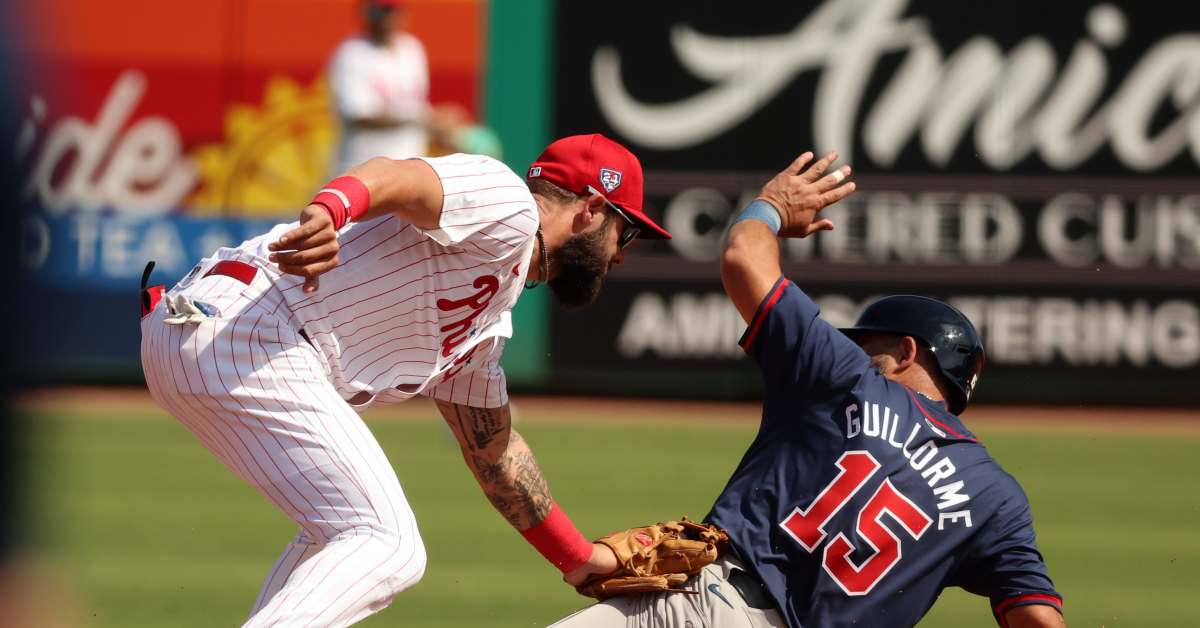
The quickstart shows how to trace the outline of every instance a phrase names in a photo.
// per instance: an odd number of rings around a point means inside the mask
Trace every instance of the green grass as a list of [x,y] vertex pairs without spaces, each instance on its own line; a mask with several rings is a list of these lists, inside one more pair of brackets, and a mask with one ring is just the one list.
[[[34,416],[34,475],[40,540],[55,567],[75,586],[81,620],[95,627],[227,626],[241,623],[264,574],[296,528],[225,469],[173,420],[155,411],[108,416],[101,407],[93,417],[43,411]],[[1200,590],[1200,459],[1197,438],[1004,432],[982,434],[993,454],[1022,482],[1033,504],[1041,547],[1066,602],[1071,626],[1200,626],[1200,612],[1189,597]],[[398,474],[420,523],[431,561],[425,579],[364,626],[541,626],[585,603],[485,502],[444,427],[432,420],[371,421]],[[557,499],[589,536],[661,518],[704,514],[753,435],[751,425],[650,421],[640,424],[596,418],[582,423],[524,422],[519,425],[540,460]],[[986,602],[956,590],[946,593],[922,626],[993,626]],[[666,496],[659,487],[672,477],[679,478]]]

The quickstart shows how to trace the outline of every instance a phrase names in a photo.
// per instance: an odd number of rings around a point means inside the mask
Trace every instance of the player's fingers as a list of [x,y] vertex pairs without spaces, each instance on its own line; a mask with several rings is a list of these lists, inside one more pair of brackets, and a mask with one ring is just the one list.
[[308,278],[312,278],[324,273],[332,269],[338,265],[339,260],[336,255],[331,258],[302,265],[294,264],[279,264],[280,271],[284,273]]
[[315,293],[319,288],[319,278],[315,277],[306,279],[304,283],[303,292],[307,294]]
[[786,173],[793,176],[799,175],[812,159],[814,155],[810,150],[797,157],[785,170]]
[[316,263],[323,262],[335,256],[338,250],[336,246],[326,246],[313,249],[309,249],[271,255],[271,261],[281,265],[300,266],[307,266]]
[[823,192],[834,188],[841,184],[844,180],[850,176],[851,172],[851,168],[848,164],[843,166],[831,172],[817,181],[816,185],[818,191]]
[[281,273],[303,277],[307,278],[308,274],[305,266],[299,266],[280,264],[278,267]]
[[822,206],[829,206],[843,199],[853,193],[856,189],[856,185],[853,181],[844,184],[820,195]]
[[309,248],[297,246],[297,250],[290,252],[281,251],[270,254],[269,260],[276,263],[297,266],[301,266],[325,260],[335,255],[339,249],[336,240],[330,240]]
[[819,179],[830,165],[837,159],[837,151],[832,151],[813,164],[810,168],[801,175],[803,179],[809,182],[813,182]]
[[302,242],[320,231],[324,226],[315,221],[308,221],[289,231],[282,236],[275,242],[268,245],[268,249],[273,251],[283,249],[296,248],[296,242]]
[[821,231],[830,231],[834,229],[834,223],[829,219],[822,219],[812,223],[806,229],[805,237],[809,236]]
[[290,240],[286,248],[290,249],[303,250],[320,247],[336,240],[338,234],[331,228],[323,228],[305,237]]

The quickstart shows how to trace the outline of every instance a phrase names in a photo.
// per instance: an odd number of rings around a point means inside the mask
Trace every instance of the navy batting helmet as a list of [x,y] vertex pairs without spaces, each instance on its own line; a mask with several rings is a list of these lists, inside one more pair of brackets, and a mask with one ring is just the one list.
[[961,413],[967,405],[985,363],[985,352],[979,334],[969,319],[960,311],[942,301],[917,295],[895,295],[881,298],[866,307],[853,327],[842,329],[843,333],[852,338],[859,332],[877,332],[912,336],[925,344],[933,354],[943,374],[951,386],[951,397],[948,401],[948,409],[955,414]]

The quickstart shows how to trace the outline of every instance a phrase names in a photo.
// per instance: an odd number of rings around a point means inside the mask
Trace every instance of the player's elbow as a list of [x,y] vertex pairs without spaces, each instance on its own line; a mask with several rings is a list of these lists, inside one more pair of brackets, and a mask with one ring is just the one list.
[[737,293],[737,287],[745,285],[747,277],[751,270],[751,258],[743,243],[736,238],[731,236],[727,242],[720,261],[720,270],[722,280],[726,293],[732,297]]
[[369,159],[359,167],[365,168],[375,172],[386,173],[397,169],[397,161],[387,157],[377,156]]

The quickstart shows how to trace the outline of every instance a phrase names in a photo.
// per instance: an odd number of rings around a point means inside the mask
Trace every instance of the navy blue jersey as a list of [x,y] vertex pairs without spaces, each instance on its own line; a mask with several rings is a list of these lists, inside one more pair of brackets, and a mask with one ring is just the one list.
[[735,551],[765,584],[792,628],[837,625],[912,626],[927,612],[944,588],[955,585],[988,598],[1002,626],[1005,611],[1020,604],[1048,604],[1061,609],[1061,597],[1055,590],[1036,546],[1029,503],[1019,484],[992,459],[983,445],[946,407],[878,374],[857,344],[818,317],[818,307],[798,288],[782,278],[762,302],[741,343],[762,370],[766,391],[760,431],[706,519],[728,530]]

